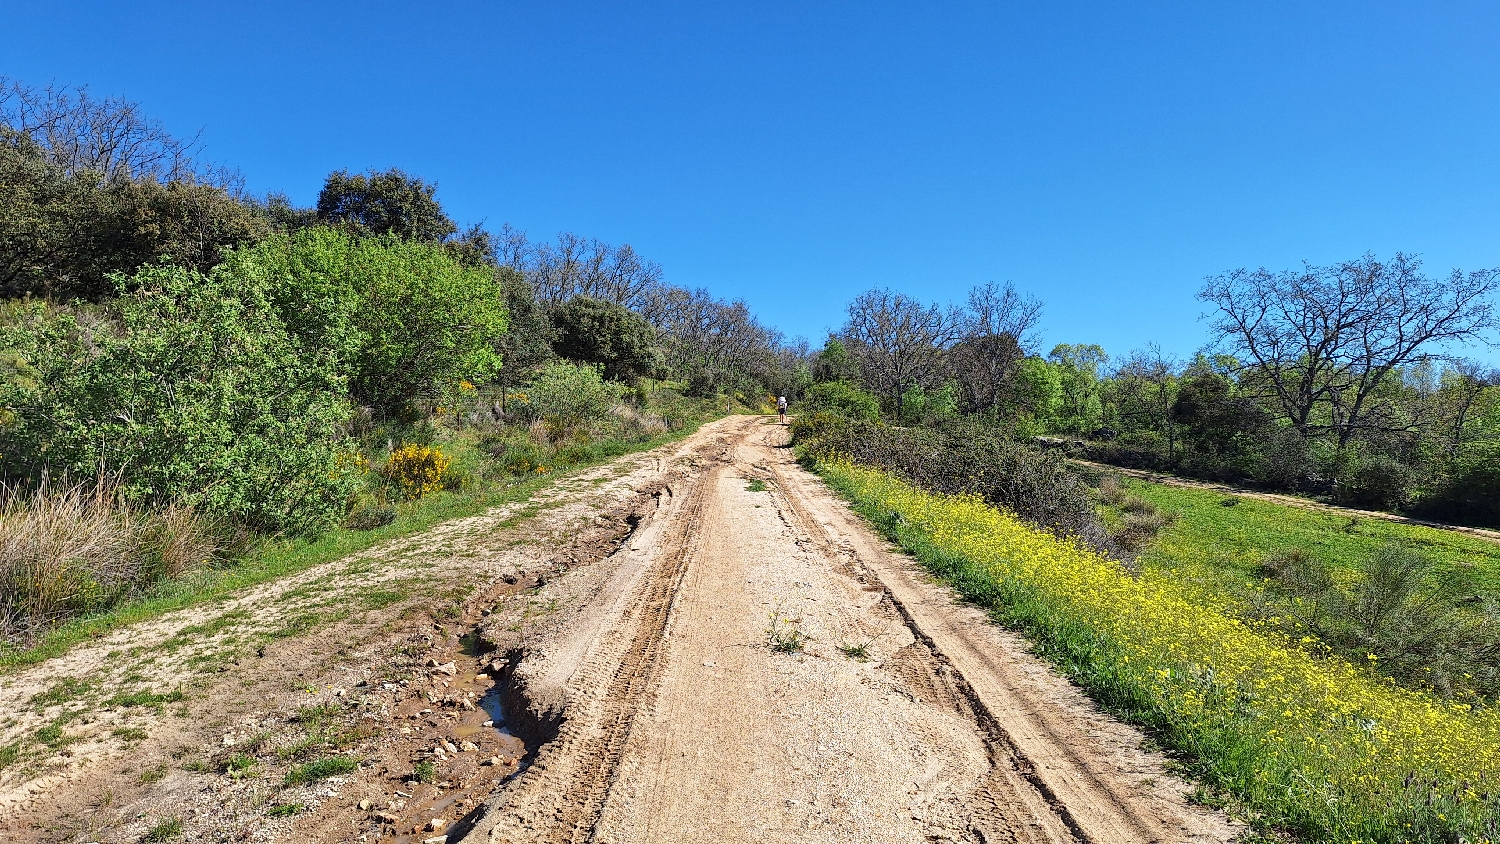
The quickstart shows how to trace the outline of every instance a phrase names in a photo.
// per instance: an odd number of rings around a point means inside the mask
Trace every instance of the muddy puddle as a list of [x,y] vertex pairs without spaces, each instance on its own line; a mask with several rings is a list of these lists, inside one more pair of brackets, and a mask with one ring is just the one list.
[[407,698],[394,712],[396,729],[412,748],[409,773],[391,772],[399,783],[385,808],[371,806],[381,840],[396,842],[429,842],[433,844],[461,838],[476,822],[486,799],[503,783],[524,769],[529,760],[527,744],[510,731],[505,714],[505,661],[488,654],[459,653],[451,662],[428,666],[433,680],[428,692]]

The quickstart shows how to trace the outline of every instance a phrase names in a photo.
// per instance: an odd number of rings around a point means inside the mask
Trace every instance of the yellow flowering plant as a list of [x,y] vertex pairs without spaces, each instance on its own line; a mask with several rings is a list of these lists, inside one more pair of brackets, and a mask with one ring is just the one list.
[[1230,616],[1160,570],[1133,576],[1118,564],[1077,543],[1031,527],[974,496],[946,496],[926,492],[876,470],[830,460],[818,466],[827,481],[884,531],[968,598],[989,608],[998,621],[1025,631],[1041,651],[1106,707],[1151,729],[1161,741],[1195,758],[1193,772],[1215,790],[1232,794],[1256,822],[1318,841],[1417,842],[1500,842],[1500,713],[1394,685],[1341,658],[1318,657]]
[[382,472],[386,479],[397,486],[404,498],[418,499],[443,487],[444,476],[451,464],[451,459],[435,447],[406,444],[391,453]]

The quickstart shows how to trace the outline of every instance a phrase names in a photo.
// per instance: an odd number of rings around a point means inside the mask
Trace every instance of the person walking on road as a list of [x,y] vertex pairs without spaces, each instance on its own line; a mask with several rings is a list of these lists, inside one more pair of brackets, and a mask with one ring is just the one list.
[[780,424],[786,424],[786,416],[788,404],[786,397],[784,395],[777,398],[777,407]]

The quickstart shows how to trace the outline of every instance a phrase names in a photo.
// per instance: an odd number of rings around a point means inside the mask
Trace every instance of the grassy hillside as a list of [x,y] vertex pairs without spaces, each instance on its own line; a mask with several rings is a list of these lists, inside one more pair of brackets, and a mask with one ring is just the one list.
[[1249,498],[1228,497],[1218,492],[1127,480],[1125,488],[1163,510],[1176,514],[1176,518],[1139,557],[1145,567],[1175,570],[1189,578],[1223,578],[1242,581],[1254,579],[1257,566],[1268,554],[1300,549],[1325,559],[1335,568],[1358,571],[1375,550],[1389,541],[1405,542],[1432,558],[1440,571],[1464,573],[1486,590],[1500,590],[1500,543],[1449,531],[1379,519],[1352,518]]

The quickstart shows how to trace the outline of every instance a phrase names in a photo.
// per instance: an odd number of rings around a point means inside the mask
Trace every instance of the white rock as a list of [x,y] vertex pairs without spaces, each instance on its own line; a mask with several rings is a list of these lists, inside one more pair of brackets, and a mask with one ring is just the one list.
[[455,662],[449,662],[434,666],[434,671],[445,674],[449,676],[454,676],[457,672],[457,667]]
[[470,741],[464,741],[459,745],[459,749],[464,752],[473,752],[479,750],[478,745]]
[[427,831],[438,831],[443,829],[447,823],[445,819],[439,818],[433,818],[428,823],[426,827]]

